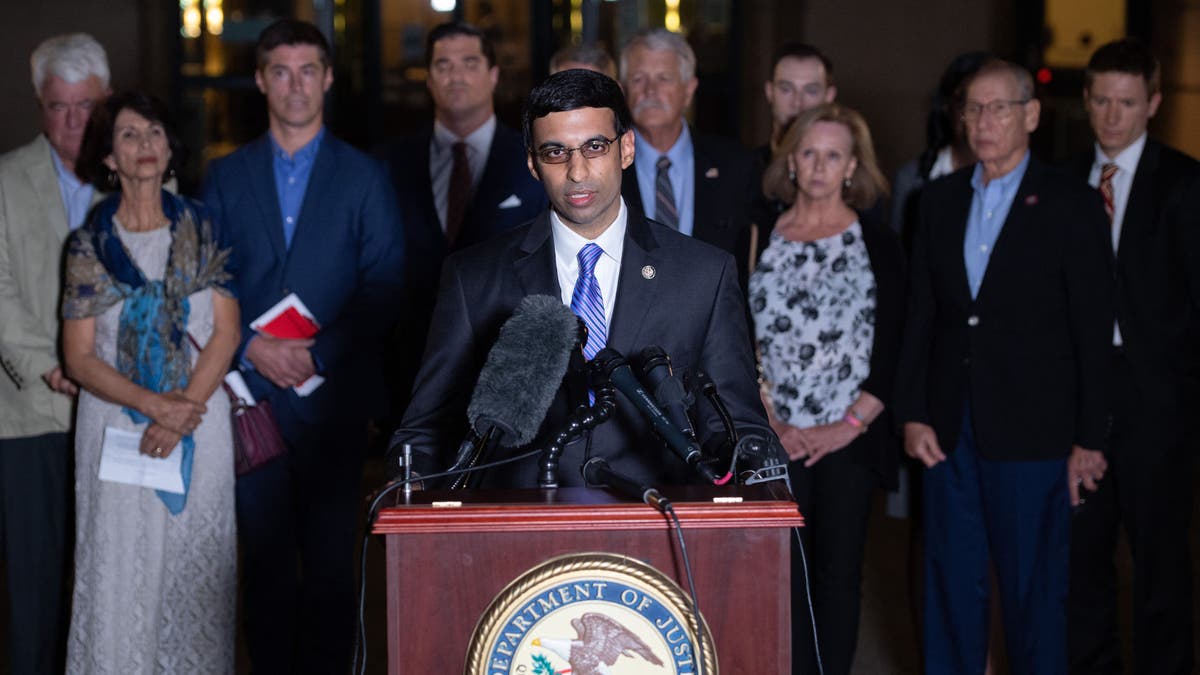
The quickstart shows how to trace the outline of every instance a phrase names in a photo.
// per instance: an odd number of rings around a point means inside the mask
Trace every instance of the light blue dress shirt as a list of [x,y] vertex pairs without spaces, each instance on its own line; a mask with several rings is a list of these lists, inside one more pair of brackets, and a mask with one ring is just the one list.
[[[694,207],[695,169],[694,148],[688,126],[685,122],[679,137],[674,144],[665,154],[672,161],[668,173],[674,194],[679,217],[679,232],[691,236],[694,229]],[[652,146],[635,129],[635,169],[642,201],[643,210],[647,217],[655,218],[657,161],[664,154]]]
[[282,221],[285,244],[289,249],[293,238],[312,169],[325,131],[323,126],[311,141],[289,157],[273,137],[269,134],[272,151],[274,176]]
[[980,289],[992,251],[1004,224],[1029,163],[1030,154],[1027,150],[1020,163],[1010,172],[983,185],[983,165],[976,164],[971,181],[973,193],[963,245],[964,262],[972,299],[976,298]]
[[67,170],[55,151],[51,148],[51,156],[66,214],[69,228],[73,230],[83,224],[89,210],[94,192],[93,186],[89,183],[83,182],[72,172]]

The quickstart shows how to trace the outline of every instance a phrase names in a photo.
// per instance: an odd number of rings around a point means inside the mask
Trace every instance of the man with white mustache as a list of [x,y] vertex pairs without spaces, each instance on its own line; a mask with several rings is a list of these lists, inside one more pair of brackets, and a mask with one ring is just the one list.
[[695,133],[683,117],[697,89],[695,54],[682,36],[660,28],[637,33],[620,53],[620,75],[635,125],[636,154],[634,164],[623,173],[622,194],[630,207],[663,224],[732,253],[739,264],[739,279],[745,281],[752,207],[759,191],[752,153],[735,141]]

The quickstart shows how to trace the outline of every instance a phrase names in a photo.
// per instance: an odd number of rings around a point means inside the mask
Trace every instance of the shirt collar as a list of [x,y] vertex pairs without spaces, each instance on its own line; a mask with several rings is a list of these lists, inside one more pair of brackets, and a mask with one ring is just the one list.
[[268,132],[268,136],[270,139],[273,158],[284,161],[299,162],[310,162],[315,156],[318,151],[325,132],[324,126],[322,125],[313,139],[299,149],[289,157],[284,150],[275,139],[272,133]]
[[1106,163],[1115,163],[1121,171],[1131,174],[1135,173],[1147,140],[1147,133],[1143,132],[1141,136],[1113,158],[1109,158],[1100,147],[1098,143],[1094,144],[1094,166],[1102,168]]
[[588,243],[595,243],[600,246],[606,256],[612,259],[619,265],[627,226],[627,210],[623,197],[621,199],[619,212],[612,224],[594,240],[590,240],[580,235],[565,225],[554,210],[550,210],[550,216],[552,235],[556,256],[560,260],[575,261],[579,251]]
[[665,155],[670,159],[673,167],[682,167],[693,158],[693,145],[688,124],[684,122],[680,135],[670,149],[664,153],[655,148],[635,129],[635,160],[653,170],[659,157]]
[[73,190],[77,189],[83,185],[83,183],[76,174],[67,169],[55,149],[51,146],[51,157],[54,169],[60,185],[64,185],[68,188]]
[[[1003,190],[1008,190],[1016,187],[1023,177],[1031,157],[1030,151],[1027,149],[1018,165],[1004,175],[991,180],[986,187],[994,186]],[[971,185],[975,191],[983,191],[985,187],[983,180],[983,168],[982,163],[977,163],[972,176]]]
[[464,142],[471,148],[485,156],[489,153],[491,143],[497,124],[497,120],[494,114],[478,128],[463,138],[459,137],[435,119],[434,124],[433,139],[439,149],[448,150],[457,142]]

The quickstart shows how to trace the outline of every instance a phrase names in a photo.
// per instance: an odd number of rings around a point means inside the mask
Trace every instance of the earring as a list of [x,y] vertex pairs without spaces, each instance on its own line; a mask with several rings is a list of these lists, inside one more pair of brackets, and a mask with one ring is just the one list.
[[795,184],[797,176],[794,169],[789,169],[788,174],[788,178],[789,182]]
[[173,166],[169,167],[163,178],[163,184],[171,180],[176,178],[176,170]]
[[117,173],[113,169],[109,169],[107,174],[106,181],[110,187],[115,188],[118,186],[118,177]]
[[849,189],[852,185],[852,181],[851,177],[846,177],[843,182],[844,188]]

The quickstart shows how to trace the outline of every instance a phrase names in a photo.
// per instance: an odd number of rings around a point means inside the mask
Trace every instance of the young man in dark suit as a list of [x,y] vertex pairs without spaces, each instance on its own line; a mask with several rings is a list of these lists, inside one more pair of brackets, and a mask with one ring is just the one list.
[[1188,539],[1192,507],[1195,453],[1195,409],[1200,400],[1200,162],[1148,137],[1146,127],[1161,103],[1159,63],[1146,47],[1130,39],[1100,46],[1085,71],[1084,103],[1096,140],[1093,148],[1073,161],[1072,170],[1100,192],[1108,211],[1115,262],[1114,304],[1117,318],[1111,332],[1113,387],[1111,439],[1105,455],[1108,471],[1073,518],[1069,612],[1069,643],[1072,673],[1122,673],[1114,560],[1119,525],[1125,528],[1133,561],[1133,623],[1135,671],[1145,673],[1191,673],[1193,665],[1192,575]]
[[544,191],[525,169],[525,154],[521,133],[497,121],[492,98],[500,76],[494,46],[484,32],[469,24],[450,22],[439,25],[429,33],[426,44],[427,86],[434,104],[434,122],[430,128],[392,144],[383,151],[400,204],[405,225],[409,263],[406,276],[404,310],[405,326],[398,332],[391,351],[392,394],[397,406],[403,408],[419,365],[442,262],[447,254],[517,227],[544,210],[547,203]]
[[[525,115],[528,171],[540,181],[553,206],[526,226],[450,256],[446,261],[424,362],[395,444],[413,443],[420,472],[447,467],[467,428],[466,407],[477,377],[500,328],[525,296],[546,293],[572,306],[576,285],[595,282],[600,301],[594,316],[603,315],[604,330],[591,331],[585,356],[606,345],[628,356],[655,344],[671,355],[677,372],[703,368],[717,385],[741,434],[772,438],[757,390],[754,364],[734,262],[728,254],[650,220],[627,206],[620,193],[622,171],[634,161],[632,122],[619,85],[608,77],[590,71],[570,70],[554,74],[531,92]],[[579,469],[586,457],[605,457],[619,471],[650,484],[689,475],[680,460],[649,450],[658,446],[648,424],[619,397],[615,416],[565,449],[559,468],[560,485],[582,485]],[[532,447],[544,447],[550,436],[561,429],[569,412],[582,402],[562,386]],[[488,475],[485,484],[530,488],[537,485],[536,458]],[[702,442],[724,434],[714,412],[694,421]],[[580,272],[593,262],[592,275]]]
[[[334,79],[325,37],[313,25],[285,18],[265,28],[258,40],[256,81],[268,104],[269,130],[264,136],[212,164],[203,193],[205,203],[230,231],[239,270],[239,303],[244,324],[237,359],[255,399],[271,401],[289,453],[237,479],[238,528],[241,536],[246,637],[255,672],[343,672],[351,657],[354,624],[353,539],[359,509],[368,417],[384,413],[384,382],[379,366],[383,339],[394,320],[403,269],[403,240],[396,202],[384,170],[377,162],[328,133],[323,124],[323,100]],[[281,339],[254,332],[248,324],[290,293],[295,293],[313,314],[321,330],[311,339]],[[305,395],[294,388],[316,374],[325,381]]]
[[1040,109],[1029,72],[1013,64],[993,60],[980,69],[967,86],[963,120],[978,163],[929,185],[922,196],[911,268],[908,313],[897,380],[896,416],[903,423],[906,452],[926,464],[924,483],[926,549],[924,646],[927,673],[983,673],[988,641],[989,562],[996,570],[1009,660],[1015,673],[1062,673],[1067,669],[1066,618],[1071,502],[1079,476],[1093,477],[1102,470],[1106,429],[1111,313],[1107,234],[1098,197],[1078,179],[1051,169],[1029,156],[1029,136],[1037,127]]

